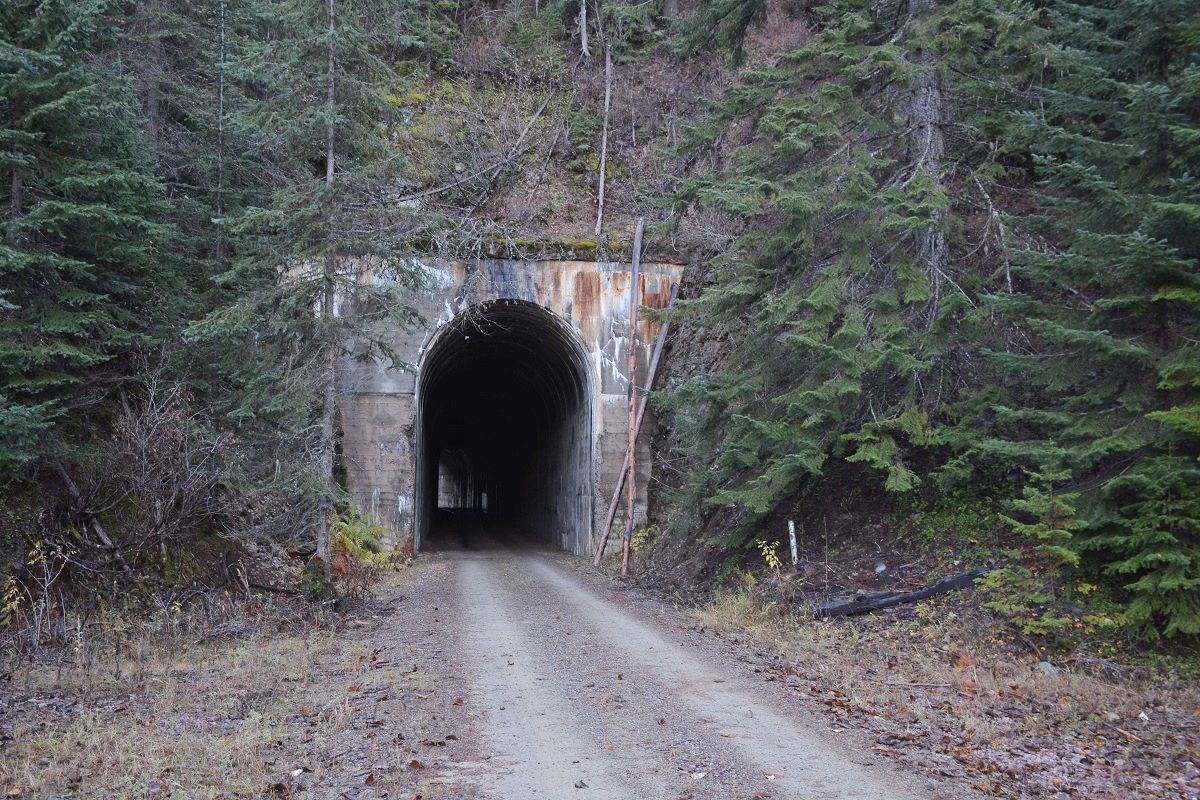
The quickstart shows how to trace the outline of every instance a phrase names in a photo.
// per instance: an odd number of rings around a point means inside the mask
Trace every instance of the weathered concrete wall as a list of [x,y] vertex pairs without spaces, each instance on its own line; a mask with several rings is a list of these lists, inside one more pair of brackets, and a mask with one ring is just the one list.
[[460,452],[444,452],[439,460],[438,469],[437,506],[441,508],[456,509],[472,509],[476,507],[476,499],[477,489],[474,484],[474,474],[469,458]]
[[[339,372],[344,455],[349,488],[359,509],[395,535],[390,547],[412,546],[415,528],[418,457],[418,373],[428,346],[438,331],[469,308],[488,301],[510,299],[536,303],[562,320],[577,333],[591,371],[592,496],[557,499],[560,507],[568,503],[590,505],[595,539],[624,458],[626,443],[627,347],[629,277],[627,264],[598,262],[485,260],[461,263],[432,260],[421,263],[432,289],[412,297],[412,303],[425,319],[426,325],[407,330],[395,328],[378,332],[398,357],[417,369],[404,372],[383,364],[345,360]],[[664,307],[682,272],[681,265],[652,263],[641,265],[640,294],[642,306]],[[637,511],[644,516],[650,452],[647,424],[639,441]],[[657,326],[642,317],[638,344],[639,384],[643,383]],[[546,448],[562,453],[571,448],[567,432],[547,431]],[[553,514],[553,475],[546,475],[547,509],[538,513]],[[588,553],[591,544],[562,542],[567,549]]]
[[415,399],[412,393],[357,392],[343,382],[341,404],[343,440],[342,444],[349,488],[359,511],[367,515],[373,523],[393,532],[394,538],[383,543],[386,548],[401,547],[414,522],[415,466]]

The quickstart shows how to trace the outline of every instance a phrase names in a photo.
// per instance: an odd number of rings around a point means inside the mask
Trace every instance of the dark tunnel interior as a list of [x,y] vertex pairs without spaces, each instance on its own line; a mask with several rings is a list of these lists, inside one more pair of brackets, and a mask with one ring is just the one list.
[[420,547],[469,547],[471,538],[485,532],[488,539],[518,536],[532,537],[582,555],[591,549],[591,404],[586,354],[567,325],[536,304],[509,299],[478,304],[458,315],[436,338],[423,359],[420,370],[419,537]]

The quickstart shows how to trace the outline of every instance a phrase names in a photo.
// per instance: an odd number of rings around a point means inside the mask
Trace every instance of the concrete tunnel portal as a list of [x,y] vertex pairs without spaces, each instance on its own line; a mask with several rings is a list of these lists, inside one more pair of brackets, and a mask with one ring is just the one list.
[[588,357],[575,331],[555,314],[530,301],[504,299],[479,303],[461,312],[439,330],[424,350],[418,374],[418,438],[416,547],[464,545],[479,531],[496,538],[527,536],[581,555],[591,552],[593,465],[592,380]]

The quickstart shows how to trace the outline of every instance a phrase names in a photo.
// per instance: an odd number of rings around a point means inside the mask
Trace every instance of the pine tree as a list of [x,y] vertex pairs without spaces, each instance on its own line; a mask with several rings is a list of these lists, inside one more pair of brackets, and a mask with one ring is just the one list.
[[122,358],[156,341],[188,296],[164,255],[170,250],[172,229],[164,224],[163,186],[155,176],[128,83],[113,68],[113,47],[123,5],[109,0],[13,0],[0,8],[0,170],[0,203],[0,393],[5,399],[0,421],[0,467],[27,461],[48,446],[44,431],[69,421],[100,400],[123,377]]
[[[695,377],[669,398],[697,466],[691,493],[717,505],[736,504],[749,510],[751,522],[817,481],[831,457],[879,469],[886,490],[903,493],[921,484],[921,455],[946,444],[941,410],[970,384],[970,352],[957,341],[974,311],[979,265],[957,259],[951,234],[964,223],[961,197],[977,182],[955,171],[982,161],[986,153],[976,140],[949,141],[959,110],[951,63],[962,66],[973,56],[967,44],[995,34],[995,14],[979,2],[948,10],[931,3],[840,0],[812,8],[816,32],[807,44],[743,75],[744,82],[716,103],[714,119],[693,129],[689,149],[707,148],[732,126],[750,126],[721,170],[686,181],[679,200],[723,213],[744,231],[731,248],[709,261],[712,281],[698,300],[683,304],[679,314],[730,343],[728,360],[718,373]],[[761,10],[755,3],[719,3],[698,14],[699,25],[725,20],[707,35],[691,30],[688,40],[706,42],[739,35]],[[973,14],[993,27],[975,32]],[[737,53],[737,39],[724,46]]]
[[[208,341],[225,355],[224,373],[235,385],[233,414],[244,419],[311,419],[315,437],[308,443],[309,473],[307,483],[316,499],[313,518],[317,546],[316,563],[327,573],[330,563],[330,521],[334,504],[343,498],[334,481],[338,361],[353,348],[358,356],[371,353],[369,331],[374,320],[387,317],[406,325],[413,318],[403,298],[422,276],[409,254],[426,218],[412,209],[393,203],[396,183],[407,166],[388,149],[388,126],[396,121],[396,110],[386,99],[404,83],[391,58],[430,45],[411,37],[404,24],[428,9],[386,0],[328,0],[319,4],[288,0],[256,6],[267,35],[247,49],[246,58],[257,67],[258,91],[265,98],[246,111],[243,121],[257,131],[257,147],[268,154],[272,184],[265,202],[231,217],[230,232],[240,251],[219,281],[237,298],[213,312],[192,330],[192,337]],[[293,386],[296,391],[280,394],[279,385]],[[413,29],[431,30],[428,22]]]
[[212,277],[226,270],[236,245],[222,221],[250,205],[261,204],[269,188],[265,155],[260,150],[254,126],[247,124],[246,113],[258,100],[254,69],[245,61],[248,49],[265,35],[254,0],[142,0],[136,4],[119,42],[124,64],[141,103],[144,129],[152,147],[157,171],[167,187],[170,220],[181,232],[176,248],[186,264],[188,276],[209,307],[222,301],[219,291],[214,297]]
[[1020,116],[1023,144],[1033,153],[1041,188],[1037,212],[1012,220],[1036,237],[1037,246],[1013,251],[1016,293],[994,295],[992,303],[1028,331],[1032,347],[996,354],[996,360],[1011,370],[1010,379],[1028,389],[997,409],[1004,435],[983,449],[1051,470],[1067,470],[1067,483],[1086,488],[1079,503],[1086,522],[1075,544],[1091,557],[1086,565],[1110,575],[1130,594],[1129,618],[1173,634],[1200,634],[1200,540],[1196,525],[1200,446],[1196,388],[1200,383],[1200,268],[1200,178],[1195,171],[1200,162],[1200,66],[1196,49],[1200,14],[1185,0],[1050,2],[1042,19],[1048,35],[1038,107]]

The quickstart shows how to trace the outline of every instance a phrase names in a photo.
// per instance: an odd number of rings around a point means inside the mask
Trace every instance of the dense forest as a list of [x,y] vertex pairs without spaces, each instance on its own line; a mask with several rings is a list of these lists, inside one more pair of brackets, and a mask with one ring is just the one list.
[[[1200,8],[1188,0],[743,0],[480,3],[418,0],[7,0],[0,13],[0,626],[23,629],[37,608],[121,592],[126,598],[199,579],[236,548],[260,553],[273,585],[302,556],[310,586],[326,582],[334,548],[364,542],[340,480],[335,372],[352,338],[361,357],[393,358],[384,346],[363,348],[363,320],[415,321],[409,299],[424,287],[417,256],[626,254],[633,217],[648,217],[647,251],[689,265],[681,301],[665,315],[675,325],[664,386],[652,395],[660,420],[649,564],[678,561],[681,540],[705,559],[694,580],[709,582],[780,534],[780,521],[846,495],[903,516],[947,507],[986,520],[989,607],[1027,636],[1067,640],[1083,631],[1147,642],[1200,636]],[[593,237],[597,188],[609,184],[603,236]],[[617,81],[611,121],[604,105],[606,60]],[[335,311],[346,297],[370,312],[350,320]],[[356,281],[363,262],[389,281]]]
[[[744,82],[715,101],[712,117],[693,129],[695,148],[736,130],[737,140],[719,168],[682,179],[678,199],[731,216],[744,226],[723,252],[706,262],[710,282],[680,315],[727,345],[719,368],[683,382],[666,402],[678,410],[689,496],[739,511],[734,531],[747,531],[781,504],[839,491],[829,476],[838,462],[868,466],[887,493],[936,495],[998,511],[1016,534],[1014,560],[988,578],[1007,595],[994,604],[1028,632],[1052,633],[1079,620],[1063,609],[1104,586],[1110,602],[1083,625],[1129,625],[1170,635],[1198,633],[1197,510],[1197,199],[1196,8],[1186,3],[956,3],[827,3],[812,7],[814,34],[805,45],[743,75]],[[684,42],[694,47],[717,41],[735,53],[750,16],[707,10]]]

